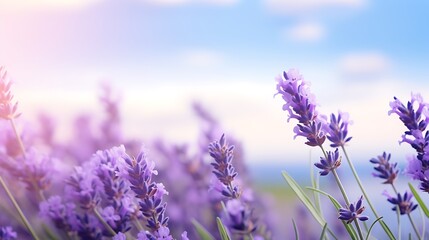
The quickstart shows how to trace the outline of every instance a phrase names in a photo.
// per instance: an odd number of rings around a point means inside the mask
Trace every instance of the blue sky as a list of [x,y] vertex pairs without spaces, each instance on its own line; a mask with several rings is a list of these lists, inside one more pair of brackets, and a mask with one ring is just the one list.
[[[364,158],[368,155],[380,154],[386,148],[396,148],[402,129],[398,120],[387,117],[388,103],[394,95],[406,100],[411,91],[429,94],[428,80],[429,54],[428,2],[422,1],[309,0],[296,1],[286,0],[241,1],[237,0],[148,0],[113,1],[109,0],[13,1],[0,0],[0,64],[5,65],[16,83],[15,88],[23,109],[30,115],[39,109],[57,109],[65,119],[84,106],[95,110],[97,87],[101,79],[108,79],[123,95],[124,120],[131,135],[144,135],[148,138],[159,134],[175,140],[188,140],[196,134],[189,103],[197,99],[210,108],[221,120],[226,129],[243,139],[251,161],[257,161],[263,157],[273,160],[283,160],[286,151],[298,148],[289,159],[309,155],[301,140],[292,141],[293,121],[287,125],[285,113],[281,111],[281,99],[272,99],[275,89],[275,76],[290,68],[298,68],[312,84],[312,89],[326,114],[339,109],[350,112],[355,125],[355,152]],[[381,146],[374,147],[374,137],[380,138]],[[401,155],[405,154],[406,148],[401,146]],[[58,105],[68,106],[60,111]],[[169,119],[175,120],[166,126]]]

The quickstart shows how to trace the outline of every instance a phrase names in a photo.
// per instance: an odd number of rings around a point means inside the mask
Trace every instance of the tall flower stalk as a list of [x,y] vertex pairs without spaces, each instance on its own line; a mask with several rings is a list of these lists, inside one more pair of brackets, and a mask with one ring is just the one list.
[[420,182],[420,189],[425,192],[429,192],[429,139],[429,131],[427,127],[429,123],[429,111],[428,104],[424,102],[422,96],[418,94],[412,94],[410,102],[409,100],[405,106],[396,96],[390,104],[391,109],[387,114],[396,114],[405,126],[407,129],[402,136],[402,138],[398,143],[406,143],[416,150],[417,154],[417,161],[411,161],[410,164],[413,164],[414,172],[411,174],[414,179],[418,179]]
[[406,192],[402,196],[397,190],[394,183],[398,175],[397,163],[390,162],[391,154],[388,154],[384,151],[383,154],[371,159],[370,162],[376,165],[373,170],[377,171],[372,175],[385,180],[382,184],[389,184],[394,191],[396,198],[389,195],[387,191],[383,194],[386,195],[389,202],[395,205],[392,209],[394,211],[399,215],[407,214],[409,220],[418,239],[422,239],[421,238],[420,234],[410,214],[410,213],[416,209],[418,205],[411,202],[412,195],[410,192]]
[[[348,124],[349,126],[348,116],[344,113],[339,113],[337,117],[332,113],[329,123],[324,116],[319,116],[316,110],[316,103],[312,94],[310,93],[308,84],[299,73],[297,70],[292,69],[287,72],[283,72],[282,76],[277,79],[277,94],[280,94],[285,102],[282,109],[289,113],[289,120],[292,118],[297,119],[299,123],[295,126],[294,131],[296,133],[295,137],[300,136],[307,138],[306,144],[310,146],[319,146],[325,157],[325,162],[320,163],[322,167],[327,163],[328,156],[323,147],[326,137],[331,142],[330,147],[341,147],[345,155],[349,165],[358,184],[361,189],[364,196],[377,218],[379,217],[371,203],[363,187],[355,169],[346,152],[344,146],[352,139],[348,136]],[[336,167],[330,170],[334,176],[338,186],[348,206],[351,206],[344,189],[336,173]],[[380,220],[381,225],[391,240],[394,238],[390,230],[384,222]]]
[[[238,239],[253,239],[255,234],[261,234],[257,231],[259,226],[258,226],[249,202],[250,202],[243,194],[243,189],[240,189],[237,183],[237,173],[232,163],[234,156],[233,150],[235,145],[229,145],[227,142],[224,134],[222,134],[220,140],[211,142],[208,147],[210,156],[213,158],[214,162],[210,163],[213,167],[213,171],[212,171],[216,178],[212,188],[215,189],[222,194],[222,198],[225,202],[225,210],[222,218],[231,233],[236,235]],[[263,237],[258,235],[257,237]]]
[[[7,79],[7,73],[4,67],[0,67],[0,118],[10,121],[15,133],[17,139],[18,139],[21,150],[23,155],[25,156],[25,150],[15,125],[14,119],[21,115],[17,112],[18,102],[13,103],[13,95],[10,90],[12,82]],[[26,217],[23,212],[7,185],[2,176],[0,176],[0,183],[5,191],[8,197],[17,211],[23,223],[34,239],[38,240],[39,238]]]
[[[349,117],[347,113],[339,112],[337,116],[331,114],[330,120],[327,124],[326,131],[328,140],[331,142],[330,147],[341,147],[343,153],[347,161],[349,167],[364,197],[371,209],[376,218],[380,218],[380,216],[377,212],[370,199],[361,181],[352,161],[351,160],[348,155],[345,147],[346,143],[350,141],[352,137],[347,137],[348,133]],[[389,237],[391,239],[393,239],[393,236],[390,230],[382,219],[379,221],[383,229]]]

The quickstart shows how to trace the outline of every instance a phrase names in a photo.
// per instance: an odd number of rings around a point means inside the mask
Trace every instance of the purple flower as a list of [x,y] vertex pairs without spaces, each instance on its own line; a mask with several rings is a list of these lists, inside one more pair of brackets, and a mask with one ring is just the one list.
[[226,215],[222,218],[225,225],[234,233],[245,235],[254,232],[257,228],[255,223],[255,219],[252,218],[252,213],[246,205],[239,199],[232,199],[226,202]]
[[6,119],[7,120],[16,118],[20,116],[20,113],[16,113],[18,105],[18,103],[12,103],[13,99],[13,96],[10,90],[12,84],[9,80],[7,74],[7,73],[3,66],[0,66],[0,118]]
[[315,163],[314,165],[318,168],[322,170],[322,171],[319,172],[321,176],[325,176],[326,175],[333,170],[337,168],[341,165],[341,158],[339,155],[338,149],[336,149],[335,152],[328,151],[327,154],[327,158],[321,157],[320,159],[320,163]]
[[[424,131],[429,122],[427,107],[428,107],[426,103],[423,103],[423,97],[419,94],[412,94],[411,101],[408,102],[406,106],[401,102],[398,98],[394,97],[394,101],[390,102],[391,109],[388,113],[389,115],[393,113],[397,114],[400,119],[409,130],[406,134],[411,134],[411,130],[417,130]],[[415,111],[415,105],[417,105],[417,109]]]
[[348,132],[349,118],[348,114],[347,113],[339,112],[337,117],[333,114],[331,114],[329,125],[327,125],[326,131],[328,140],[332,142],[331,147],[338,147],[345,146],[346,143],[350,141],[352,137],[347,137]]
[[99,98],[101,104],[104,110],[106,117],[100,124],[102,136],[100,138],[100,145],[103,147],[108,147],[118,144],[123,141],[121,125],[121,120],[119,108],[118,104],[120,101],[120,96],[114,93],[110,85],[105,83],[101,85],[102,92]]
[[314,100],[314,96],[309,92],[309,87],[297,70],[292,69],[288,72],[284,72],[282,77],[277,79],[277,94],[280,94],[286,103],[283,106],[283,110],[288,111],[289,115],[288,121],[292,118],[298,119],[299,124],[294,129],[295,137],[300,136],[307,138],[306,144],[310,146],[321,146],[324,142],[326,138],[324,130],[325,128],[323,121],[318,118],[318,114],[316,110],[316,104]]
[[71,188],[70,192],[73,198],[79,202],[81,208],[87,210],[91,210],[95,208],[99,203],[101,199],[100,198],[99,194],[101,186],[100,185],[99,179],[92,175],[92,173],[88,169],[80,167],[75,167],[74,174],[67,179],[66,182]]
[[294,131],[296,135],[293,137],[295,138],[298,136],[302,136],[306,138],[307,138],[307,142],[304,143],[310,146],[321,146],[324,142],[326,138],[325,134],[323,131],[323,123],[321,122],[311,121],[308,125],[304,125],[298,124],[295,126]]
[[77,226],[77,233],[81,240],[82,239],[95,239],[97,240],[102,239],[102,228],[101,224],[98,219],[94,216],[84,212],[83,216],[79,216],[77,217],[78,221]]
[[101,214],[103,218],[108,224],[114,228],[115,228],[116,222],[120,220],[121,218],[120,216],[116,214],[115,209],[111,206],[107,206],[107,207],[103,209]]
[[91,160],[94,165],[94,171],[103,186],[105,196],[114,214],[118,218],[112,219],[109,223],[116,232],[125,232],[129,227],[128,223],[133,212],[128,208],[129,200],[132,196],[128,194],[129,186],[128,182],[124,179],[118,176],[117,177],[118,163],[122,161],[122,157],[126,155],[124,145],[121,146],[102,151],[97,151]]
[[395,205],[392,209],[393,211],[397,211],[398,207],[401,215],[412,213],[411,212],[416,209],[418,205],[414,204],[411,200],[411,199],[413,196],[410,192],[406,191],[402,197],[400,193],[398,193],[396,198],[388,195],[387,192],[383,194],[389,198],[387,200],[391,203]]
[[397,165],[397,163],[390,163],[391,154],[387,154],[386,152],[382,152],[384,153],[376,158],[371,158],[370,162],[378,165],[374,168],[377,172],[372,174],[374,175],[372,176],[381,178],[385,180],[384,184],[393,184],[393,183],[396,178],[399,171],[399,170],[396,169]]
[[310,93],[308,84],[303,80],[302,75],[300,75],[298,71],[294,69],[291,69],[287,72],[283,72],[283,76],[278,78],[277,81],[278,82],[276,87],[278,92],[277,94],[281,94],[285,102],[286,102],[283,106],[283,110],[288,111],[289,115],[289,119],[294,118],[298,120],[300,124],[308,125],[312,121],[313,121],[317,118],[316,105],[314,100],[314,96]]
[[221,193],[226,197],[233,198],[237,198],[240,196],[238,187],[233,185],[234,178],[238,175],[234,168],[232,164],[233,157],[234,157],[233,153],[234,145],[229,146],[226,142],[225,135],[223,134],[219,141],[215,141],[210,144],[208,148],[209,148],[209,155],[216,161],[211,163],[214,169],[213,172],[219,180],[226,188],[223,189]]
[[351,203],[347,210],[347,208],[340,208],[339,211],[339,219],[346,221],[347,221],[347,225],[356,219],[359,219],[360,221],[364,221],[368,220],[368,217],[364,215],[361,215],[365,208],[366,207],[362,206],[362,195],[357,202],[356,204]]
[[120,232],[119,232],[114,236],[113,236],[112,240],[126,240],[126,235],[124,233]]
[[395,97],[393,102],[390,103],[391,109],[388,114],[396,113],[407,128],[400,143],[404,142],[410,144],[410,146],[416,150],[417,154],[417,159],[421,162],[418,164],[414,161],[409,162],[413,165],[409,168],[413,170],[412,177],[420,180],[420,189],[426,192],[429,192],[429,174],[427,173],[429,169],[429,131],[426,129],[429,122],[429,114],[428,105],[424,103],[422,97],[418,94],[413,94],[411,99],[406,106],[398,99]]
[[[138,240],[174,240],[174,239],[170,234],[170,229],[164,226],[161,226],[158,230],[153,233],[151,233],[147,231],[140,231],[138,235]],[[183,233],[182,235],[182,240],[184,240],[187,238],[183,238]]]
[[11,226],[8,226],[4,227],[0,227],[0,239],[3,240],[13,240],[17,238],[17,233],[14,231],[13,230]]
[[130,187],[134,192],[138,200],[141,212],[147,222],[146,225],[152,233],[157,232],[162,227],[166,227],[168,223],[169,218],[165,216],[166,204],[162,202],[163,195],[168,193],[163,186],[152,181],[152,174],[157,173],[154,169],[154,164],[148,160],[143,151],[136,158],[132,158],[126,155],[122,158],[125,162],[126,177],[131,185]]
[[64,204],[61,197],[57,196],[52,196],[46,201],[40,203],[40,215],[43,217],[49,218],[55,225],[58,229],[62,229],[66,232],[71,232],[76,230],[77,222],[77,216],[74,203],[68,203]]

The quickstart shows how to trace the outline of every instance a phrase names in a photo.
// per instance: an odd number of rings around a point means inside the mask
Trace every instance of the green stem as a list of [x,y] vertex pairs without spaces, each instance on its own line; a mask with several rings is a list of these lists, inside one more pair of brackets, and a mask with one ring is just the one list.
[[414,230],[416,235],[419,240],[421,239],[421,237],[415,224],[412,218],[411,217],[410,213],[407,214],[411,224]]
[[[332,169],[332,171],[331,171],[341,192],[346,203],[347,207],[349,207],[350,203],[348,199],[347,195],[344,188],[336,171],[336,169]],[[327,154],[323,147],[323,146],[320,145],[320,147],[326,159],[328,158]]]
[[15,135],[17,140],[20,147],[20,149],[25,159],[26,157],[26,152],[21,138],[17,130],[15,122],[13,118],[11,118],[10,121],[11,124]]
[[350,203],[348,199],[347,195],[343,186],[335,169],[331,169],[333,170],[331,171],[334,177],[341,192],[346,203],[347,207],[351,206],[350,205]]
[[[348,198],[344,188],[340,179],[337,173],[336,169],[332,169],[332,173],[342,194],[347,206],[348,209],[350,205],[350,202]],[[359,238],[362,240],[364,239],[363,236],[361,229],[358,223],[357,219],[354,220],[359,236]],[[323,147],[321,145],[320,147],[325,157],[326,160],[327,158],[327,154]]]
[[105,221],[96,208],[93,209],[93,210],[96,216],[103,225],[113,237],[114,236],[117,234],[106,221]]
[[[410,222],[413,228],[418,239],[421,239],[421,237],[417,228],[416,227],[414,222],[412,218],[411,217],[411,216],[409,212],[407,214]],[[391,185],[396,195],[398,195],[398,192],[396,188],[392,182]]]
[[141,224],[139,220],[137,218],[133,221],[139,231],[145,230],[144,229],[144,228]]
[[[363,195],[371,209],[376,218],[379,218],[379,216],[371,202],[363,186],[355,169],[353,164],[350,159],[344,146],[341,146],[342,149],[350,168],[358,185],[361,190]],[[389,237],[390,239],[394,240],[393,236],[391,236],[391,234],[390,230],[385,224],[383,220],[381,220],[379,221],[382,227]]]
[[355,219],[354,222],[360,238],[362,240],[364,239],[363,236],[360,226],[357,219]]
[[12,203],[19,214],[19,215],[25,226],[28,230],[32,236],[35,240],[39,240],[39,239],[29,222],[22,211],[19,205],[10,191],[2,177],[0,175],[0,184],[1,184]]

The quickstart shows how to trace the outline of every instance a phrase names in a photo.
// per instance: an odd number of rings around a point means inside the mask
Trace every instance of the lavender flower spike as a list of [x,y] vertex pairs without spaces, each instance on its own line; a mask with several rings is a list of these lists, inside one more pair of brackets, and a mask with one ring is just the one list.
[[126,153],[123,157],[125,164],[126,177],[131,185],[130,187],[135,194],[139,204],[141,212],[146,221],[146,227],[151,231],[147,234],[157,234],[160,229],[168,229],[167,227],[169,218],[165,216],[166,203],[163,203],[163,196],[168,194],[163,185],[152,181],[152,174],[157,173],[154,169],[154,164],[148,160],[143,151],[135,158],[130,158]]
[[318,168],[322,170],[322,171],[319,172],[321,176],[325,176],[326,175],[333,170],[337,168],[341,165],[341,158],[339,155],[338,149],[336,149],[335,152],[332,152],[328,151],[327,154],[327,158],[321,157],[320,163],[315,163],[314,165]]
[[20,113],[16,113],[17,109],[17,101],[16,103],[12,103],[13,99],[13,96],[10,90],[12,83],[8,80],[7,73],[3,66],[0,66],[0,118],[6,119],[7,120],[16,118],[20,116]]
[[225,215],[221,217],[226,226],[234,233],[238,233],[244,235],[254,232],[257,228],[257,225],[255,224],[255,220],[252,216],[252,212],[241,200],[237,199],[233,199],[226,202],[226,208]]
[[373,168],[376,170],[376,173],[373,173],[373,176],[381,178],[385,180],[384,184],[393,184],[393,183],[397,176],[399,171],[399,170],[395,168],[397,167],[397,163],[390,163],[391,154],[386,154],[386,152],[382,152],[384,153],[376,158],[373,158],[369,161],[374,164],[378,164],[379,165]]
[[8,226],[6,227],[0,227],[0,239],[3,240],[13,240],[17,238],[17,233],[14,231],[13,231],[12,227]]
[[314,98],[314,96],[310,93],[308,84],[303,79],[297,70],[292,69],[287,72],[284,72],[282,77],[277,79],[277,94],[281,95],[285,102],[282,109],[289,113],[288,121],[292,118],[298,119],[299,123],[294,129],[295,137],[300,136],[307,138],[306,144],[310,146],[321,146],[324,142],[326,138],[324,131],[325,127],[324,122],[319,119]]
[[315,120],[317,116],[316,105],[314,100],[314,96],[310,93],[308,84],[303,80],[302,75],[300,75],[298,71],[294,69],[291,69],[287,72],[283,72],[283,76],[277,79],[278,82],[276,87],[278,92],[277,94],[281,94],[283,99],[285,100],[285,104],[283,106],[283,110],[288,111],[289,115],[289,119],[294,118],[298,120],[300,124],[308,125],[310,122]]
[[219,180],[226,188],[226,189],[222,191],[222,194],[227,197],[234,198],[239,198],[239,192],[238,187],[233,185],[234,178],[238,175],[231,163],[233,158],[233,153],[234,145],[228,146],[225,139],[225,135],[223,134],[219,141],[215,141],[209,144],[209,153],[211,157],[216,161],[210,164],[214,167],[213,173]]
[[328,140],[333,144],[330,144],[331,147],[340,147],[345,146],[346,143],[350,141],[352,137],[347,137],[348,131],[348,126],[350,123],[348,119],[348,114],[343,112],[339,112],[337,117],[333,114],[331,114],[330,121],[328,127],[326,128],[327,136]]
[[369,219],[367,216],[363,215],[361,215],[365,208],[366,207],[362,206],[362,195],[354,205],[353,203],[347,208],[349,209],[344,208],[340,208],[339,211],[339,219],[346,221],[347,221],[347,225],[356,219],[358,219],[361,221],[365,221]]
[[398,207],[401,215],[412,213],[411,212],[414,210],[419,206],[411,201],[411,199],[413,196],[410,192],[406,191],[402,197],[400,193],[397,194],[397,198],[396,198],[390,196],[386,193],[383,195],[385,195],[389,198],[387,200],[391,203],[395,205],[392,209],[393,211],[397,211]]
[[[393,100],[390,104],[391,109],[388,113],[389,115],[393,113],[397,114],[406,127],[410,130],[405,133],[410,136],[412,130],[417,130],[424,131],[429,123],[428,108],[427,104],[423,103],[423,99],[420,94],[412,94],[411,101],[407,102],[406,107],[398,98],[394,97],[394,102]],[[416,111],[414,108],[414,106],[417,101],[418,107]],[[426,115],[424,119],[422,119],[422,115]]]

